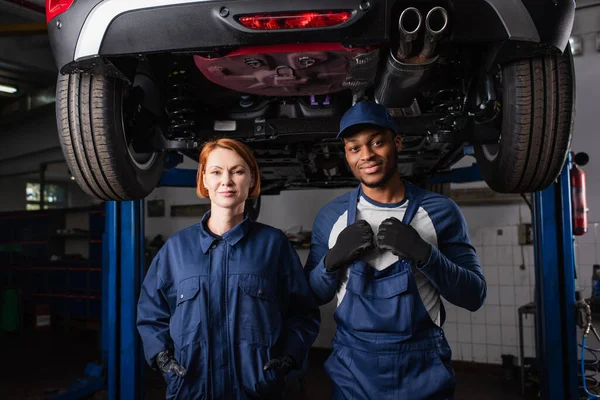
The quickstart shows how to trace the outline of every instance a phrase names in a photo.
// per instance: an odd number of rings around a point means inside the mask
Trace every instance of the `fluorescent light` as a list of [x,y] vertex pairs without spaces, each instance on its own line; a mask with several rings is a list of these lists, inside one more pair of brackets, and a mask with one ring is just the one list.
[[0,92],[2,92],[12,94],[16,93],[19,90],[16,88],[11,86],[1,85],[0,83]]

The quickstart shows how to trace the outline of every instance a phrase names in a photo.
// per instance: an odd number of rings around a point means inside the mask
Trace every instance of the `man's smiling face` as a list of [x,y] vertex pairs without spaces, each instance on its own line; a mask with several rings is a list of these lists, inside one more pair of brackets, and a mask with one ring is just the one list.
[[355,130],[355,133],[350,134],[344,138],[345,150],[346,159],[355,177],[361,181],[364,185],[370,188],[377,188],[384,187],[397,170],[397,156],[402,147],[400,136],[394,134],[390,131],[374,125],[364,125]]

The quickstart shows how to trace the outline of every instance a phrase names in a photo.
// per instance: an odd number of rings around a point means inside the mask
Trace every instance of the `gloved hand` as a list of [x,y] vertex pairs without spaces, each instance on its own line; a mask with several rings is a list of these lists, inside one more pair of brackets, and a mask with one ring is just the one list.
[[429,258],[431,250],[430,244],[423,240],[417,231],[411,226],[405,224],[393,217],[383,220],[380,226],[377,236],[377,244],[379,248],[389,250],[396,255],[400,257],[405,257],[414,260],[420,265],[424,264]]
[[263,369],[266,373],[267,370],[273,369],[276,375],[282,374],[284,376],[292,369],[296,367],[296,363],[294,359],[289,355],[285,355],[285,356],[269,360],[264,366]]
[[166,350],[159,353],[156,357],[156,362],[158,369],[164,373],[168,373],[172,372],[181,377],[184,377],[186,374],[186,369],[178,363],[178,362],[174,357],[171,350]]
[[324,263],[325,267],[328,272],[334,272],[345,266],[349,265],[359,257],[365,251],[375,247],[373,240],[373,232],[369,224],[365,220],[360,220],[346,227],[339,235],[333,248],[331,248],[325,258]]

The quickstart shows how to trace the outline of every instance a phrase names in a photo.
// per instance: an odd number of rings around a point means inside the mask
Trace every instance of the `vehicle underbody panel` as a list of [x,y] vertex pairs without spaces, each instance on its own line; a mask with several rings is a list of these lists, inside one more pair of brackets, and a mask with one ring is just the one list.
[[[212,57],[194,56],[195,64],[207,79],[218,85],[243,93],[270,96],[322,95],[335,93],[350,87],[353,83],[350,77],[360,65],[354,60],[365,60],[370,49],[356,48],[346,48],[338,44],[318,43],[316,44],[301,44],[266,46],[240,49],[232,52],[223,57]],[[373,69],[377,67],[377,58],[373,57]]]

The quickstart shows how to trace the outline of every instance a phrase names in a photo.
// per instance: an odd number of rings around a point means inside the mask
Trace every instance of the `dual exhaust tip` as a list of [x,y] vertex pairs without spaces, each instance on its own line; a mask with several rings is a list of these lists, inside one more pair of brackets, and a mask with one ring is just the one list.
[[435,48],[438,40],[445,32],[448,26],[449,20],[448,13],[444,7],[436,6],[431,9],[427,14],[424,19],[420,11],[414,7],[410,7],[403,10],[399,18],[398,25],[400,36],[399,47],[396,55],[398,59],[405,60],[412,56],[412,43],[417,37],[424,25],[425,37],[423,48],[418,58],[425,59],[429,59],[435,56]]

